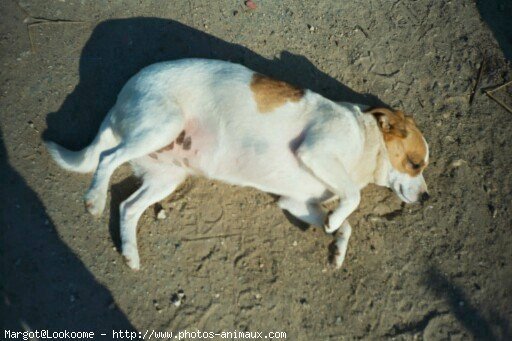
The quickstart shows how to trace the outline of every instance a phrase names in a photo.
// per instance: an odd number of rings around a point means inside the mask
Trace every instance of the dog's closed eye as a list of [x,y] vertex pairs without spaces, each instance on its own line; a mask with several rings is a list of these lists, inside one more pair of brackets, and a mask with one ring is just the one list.
[[414,161],[410,158],[408,156],[407,161],[407,167],[410,169],[414,170],[418,170],[422,167],[423,163],[424,162],[419,162],[419,163]]

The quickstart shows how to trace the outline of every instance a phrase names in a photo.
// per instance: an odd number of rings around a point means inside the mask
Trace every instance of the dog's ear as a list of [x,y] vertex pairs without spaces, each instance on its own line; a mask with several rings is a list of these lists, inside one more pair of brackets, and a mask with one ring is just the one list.
[[396,136],[404,139],[407,135],[406,126],[406,118],[403,112],[391,110],[386,108],[379,107],[377,108],[371,108],[365,111],[365,113],[373,115],[377,121],[380,129],[384,134]]

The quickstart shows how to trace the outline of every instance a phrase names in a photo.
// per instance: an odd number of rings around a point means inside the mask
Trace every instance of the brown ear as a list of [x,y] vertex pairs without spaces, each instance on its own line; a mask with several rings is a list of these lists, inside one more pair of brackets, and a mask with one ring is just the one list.
[[392,135],[403,138],[407,136],[407,133],[405,127],[405,115],[400,111],[395,111],[385,108],[371,108],[367,110],[366,109],[365,113],[372,114],[378,122],[379,127],[384,134]]

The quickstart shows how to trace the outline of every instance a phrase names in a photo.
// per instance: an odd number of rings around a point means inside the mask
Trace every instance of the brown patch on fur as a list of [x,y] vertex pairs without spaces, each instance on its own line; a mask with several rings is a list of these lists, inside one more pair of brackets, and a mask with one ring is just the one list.
[[159,153],[171,150],[174,148],[174,141],[172,142],[168,145],[158,150],[157,153]]
[[282,81],[277,80],[261,74],[255,73],[252,78],[250,86],[259,112],[264,113],[270,112],[279,107],[287,103],[288,101],[295,102],[299,101],[304,96],[304,90]]
[[185,140],[185,131],[182,131],[178,137],[177,136],[176,143],[179,145],[183,144],[184,138]]
[[150,153],[149,156],[150,157],[154,159],[158,160],[158,157],[156,153]]
[[403,173],[406,173],[413,177],[419,175],[426,168],[427,164],[425,160],[427,152],[427,147],[422,134],[412,117],[407,115],[400,111],[395,111],[384,108],[375,108],[365,112],[372,114],[377,120],[385,142],[391,164],[397,170]]
[[190,136],[189,136],[185,138],[183,142],[183,149],[185,150],[189,150],[191,147],[192,141]]

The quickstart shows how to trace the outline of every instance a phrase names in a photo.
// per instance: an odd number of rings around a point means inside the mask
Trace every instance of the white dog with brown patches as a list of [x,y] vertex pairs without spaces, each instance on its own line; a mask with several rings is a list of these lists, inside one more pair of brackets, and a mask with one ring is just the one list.
[[[361,189],[370,183],[391,187],[402,200],[408,203],[427,200],[427,188],[422,173],[428,162],[428,145],[411,117],[399,112],[380,107],[364,111],[360,105],[333,102],[309,90],[303,90],[254,72],[243,66],[217,60],[185,59],[151,65],[138,73],[122,89],[115,105],[105,118],[93,143],[81,151],[69,151],[52,142],[47,142],[48,151],[61,167],[76,172],[95,172],[92,183],[85,197],[86,208],[92,215],[100,215],[104,209],[110,177],[116,168],[129,160],[137,175],[143,178],[143,185],[120,205],[120,231],[123,255],[131,269],[139,269],[140,265],[136,236],[137,222],[146,208],[168,196],[190,175],[199,175],[237,185],[248,186],[279,195],[279,206],[304,222],[324,227],[331,234],[341,227],[341,232],[336,242],[337,250],[335,261],[338,268],[342,265],[351,231],[347,218],[359,206]],[[340,203],[334,211],[325,213],[319,204],[332,197],[339,197]]]

